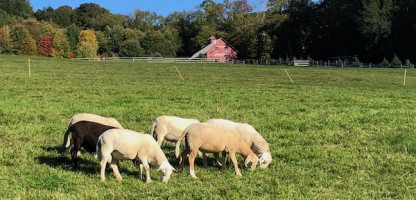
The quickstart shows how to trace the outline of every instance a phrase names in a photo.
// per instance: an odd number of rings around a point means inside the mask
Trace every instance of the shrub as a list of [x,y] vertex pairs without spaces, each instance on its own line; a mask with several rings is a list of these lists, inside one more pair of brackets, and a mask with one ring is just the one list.
[[384,57],[382,63],[381,62],[381,67],[386,68],[390,66],[390,64],[388,60]]
[[412,67],[413,65],[409,59],[406,59],[405,64],[406,67]]
[[402,66],[402,62],[401,61],[397,56],[396,54],[395,54],[392,60],[392,63],[391,63],[393,67],[401,67]]
[[359,57],[354,57],[353,60],[353,67],[361,67],[361,63],[359,59],[357,58]]
[[336,67],[343,67],[343,61],[340,59],[339,58],[336,62]]

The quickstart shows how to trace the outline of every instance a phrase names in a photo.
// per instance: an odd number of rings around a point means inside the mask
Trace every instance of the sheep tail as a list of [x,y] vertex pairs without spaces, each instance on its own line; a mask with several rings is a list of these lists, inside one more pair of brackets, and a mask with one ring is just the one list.
[[187,131],[186,129],[181,135],[176,143],[175,148],[175,155],[177,159],[179,156],[180,145],[183,139],[184,139],[188,132]]
[[102,138],[102,134],[98,139],[96,147],[96,154],[99,161],[101,161],[103,156],[102,157],[102,152],[101,152],[103,139]]
[[71,132],[71,126],[68,126],[68,127],[65,133],[64,137],[64,141],[63,145],[67,148],[71,147],[70,146],[70,142],[68,140],[69,135]]
[[151,131],[152,132],[150,132],[152,136],[156,139],[157,139],[156,136],[155,129],[156,125],[156,121],[155,121],[152,126]]

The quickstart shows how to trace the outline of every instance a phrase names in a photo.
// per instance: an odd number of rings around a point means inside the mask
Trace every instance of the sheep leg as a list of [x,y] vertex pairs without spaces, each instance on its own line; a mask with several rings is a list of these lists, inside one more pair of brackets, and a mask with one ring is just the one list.
[[[226,167],[226,159],[227,159],[226,155],[226,151],[222,151],[222,157],[220,161],[221,163],[222,169],[223,171]],[[218,157],[218,154],[217,155]],[[218,162],[218,159],[217,160]]]
[[105,172],[107,161],[106,157],[105,159],[104,157],[100,162],[101,168],[100,173],[101,181],[105,181]]
[[206,153],[202,153],[203,163],[203,167],[206,168],[207,168],[207,160]]
[[140,175],[140,179],[143,179],[143,164],[141,164],[139,165]]
[[118,181],[122,181],[122,178],[119,172],[118,165],[118,161],[113,159],[114,160],[112,160],[110,165],[116,178]]
[[147,161],[147,159],[141,159],[142,165],[146,171],[146,183],[148,183],[152,182],[150,175],[150,169],[149,165]]
[[197,178],[195,174],[194,167],[194,163],[198,150],[196,149],[192,149],[190,152],[189,158],[190,170],[190,174],[193,178]]
[[236,175],[241,177],[242,175],[238,167],[238,165],[237,160],[235,156],[235,152],[234,151],[230,151],[230,153],[229,151],[230,157],[234,165],[234,167]]
[[190,151],[189,147],[187,146],[186,146],[180,157],[179,165],[180,164],[179,170],[183,171],[181,170],[183,170],[184,161],[186,157],[186,156]]
[[77,156],[79,151],[81,147],[81,138],[77,137],[76,136],[76,140],[75,137],[73,141],[74,145],[74,146],[71,150],[71,157],[73,164],[74,169],[79,169],[79,165]]

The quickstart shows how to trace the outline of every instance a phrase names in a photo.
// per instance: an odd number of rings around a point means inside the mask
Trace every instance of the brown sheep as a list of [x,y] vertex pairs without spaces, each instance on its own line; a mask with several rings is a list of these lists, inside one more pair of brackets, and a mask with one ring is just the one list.
[[[237,131],[230,129],[226,129],[217,125],[208,123],[197,123],[191,125],[186,128],[176,144],[175,155],[179,158],[179,147],[181,142],[185,137],[185,148],[180,157],[180,167],[182,170],[184,160],[189,152],[190,173],[192,177],[197,178],[194,169],[194,161],[197,154],[198,150],[204,153],[222,153],[224,158],[227,151],[234,165],[235,172],[237,176],[242,176],[242,175],[239,169],[235,153],[242,155],[245,159],[245,166],[249,167],[253,170],[255,169],[259,158],[251,151],[249,146],[246,144]],[[224,168],[225,164],[226,163],[222,163]]]

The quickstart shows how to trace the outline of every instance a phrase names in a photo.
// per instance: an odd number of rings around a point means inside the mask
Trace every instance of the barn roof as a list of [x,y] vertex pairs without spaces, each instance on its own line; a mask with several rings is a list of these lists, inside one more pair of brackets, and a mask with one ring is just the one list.
[[202,48],[201,50],[195,53],[195,54],[191,56],[191,59],[196,58],[200,55],[203,54],[205,54],[215,45],[217,41],[221,40],[223,41],[230,47],[235,51],[237,52],[237,50],[224,39],[222,38],[220,38],[215,40],[216,42],[212,42],[209,44],[203,47]]
[[197,58],[198,56],[202,54],[206,54],[210,48],[211,49],[216,43],[215,42],[211,42],[211,43],[202,48],[201,50],[197,52],[193,55],[192,54],[191,59],[193,58]]

